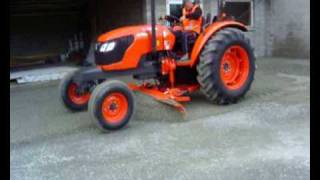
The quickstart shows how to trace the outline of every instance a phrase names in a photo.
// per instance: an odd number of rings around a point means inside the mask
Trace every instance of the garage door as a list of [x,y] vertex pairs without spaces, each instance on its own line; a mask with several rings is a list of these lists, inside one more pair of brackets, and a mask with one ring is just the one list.
[[106,0],[98,2],[99,15],[98,13],[98,22],[97,26],[98,26],[99,33],[111,30],[112,29],[124,26],[131,25],[142,24],[143,22],[143,9],[144,5],[143,0],[119,0],[113,1]]

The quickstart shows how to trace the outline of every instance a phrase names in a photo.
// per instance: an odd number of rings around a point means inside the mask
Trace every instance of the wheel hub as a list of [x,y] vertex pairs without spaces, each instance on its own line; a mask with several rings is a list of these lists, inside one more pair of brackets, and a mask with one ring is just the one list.
[[114,101],[110,106],[109,108],[111,111],[115,111],[118,107],[116,103]]
[[220,74],[221,79],[227,88],[233,90],[241,88],[242,86],[246,81],[249,74],[249,57],[247,52],[243,47],[236,45],[234,45],[227,49],[224,54],[221,61]]
[[228,61],[225,63],[224,62],[223,68],[226,73],[230,71],[230,65]]
[[128,110],[128,103],[126,98],[123,94],[119,93],[112,93],[105,98],[102,104],[102,110],[103,108],[102,114],[106,122],[107,121],[110,123],[119,123],[125,116]]
[[84,104],[88,102],[90,97],[90,92],[88,92],[81,90],[81,89],[77,84],[73,83],[71,83],[68,88],[68,95],[71,101],[76,104],[80,105]]

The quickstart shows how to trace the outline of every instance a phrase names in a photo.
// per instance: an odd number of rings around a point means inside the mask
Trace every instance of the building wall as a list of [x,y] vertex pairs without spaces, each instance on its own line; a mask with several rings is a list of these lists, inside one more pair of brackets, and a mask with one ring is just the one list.
[[[254,12],[253,25],[247,34],[250,39],[255,50],[256,57],[267,56],[277,56],[299,58],[308,58],[310,53],[310,2],[303,0],[254,0]],[[213,15],[217,14],[217,0],[202,0],[204,6],[203,7],[204,15],[210,12]],[[166,0],[156,0],[156,17],[158,18],[166,14]],[[150,0],[145,0],[146,17],[144,22],[151,23],[150,14]]]
[[309,58],[310,54],[310,1],[306,0],[269,0],[266,4],[268,14],[267,15],[268,18],[266,23],[268,31],[266,40],[268,44],[268,55],[289,57],[298,58]]
[[[308,58],[310,53],[310,2],[305,0],[254,0],[254,25],[250,30],[248,34],[255,49],[256,56],[277,56],[301,58]],[[51,11],[58,14],[52,15],[24,16],[25,11],[28,10],[24,4],[19,5],[18,1],[12,4],[16,7],[9,12],[15,15],[10,14],[10,51],[13,56],[21,56],[54,52],[58,53],[63,53],[69,47],[68,39],[73,38],[74,34],[87,28],[90,29],[88,22],[93,19],[93,15],[84,15],[87,8],[80,8],[74,5],[73,1],[69,0],[64,0],[67,4],[61,4],[59,8],[62,13]],[[97,15],[96,21],[98,26],[96,30],[98,34],[121,26],[147,23],[151,23],[150,0],[118,0],[112,3],[106,0],[97,0],[98,5],[93,10]],[[210,12],[214,16],[217,12],[217,0],[202,0],[204,15]],[[156,0],[156,18],[166,15],[166,0]],[[44,14],[47,10],[45,9],[40,11]],[[20,2],[28,3],[29,1],[25,0]],[[40,4],[34,4],[35,9]],[[30,13],[36,12],[31,8]],[[87,16],[86,20],[83,19]]]

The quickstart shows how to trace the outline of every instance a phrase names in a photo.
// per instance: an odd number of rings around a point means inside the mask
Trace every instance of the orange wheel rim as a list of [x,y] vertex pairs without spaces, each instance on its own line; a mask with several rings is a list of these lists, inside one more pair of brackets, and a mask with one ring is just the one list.
[[84,94],[80,95],[81,94],[77,93],[78,86],[74,83],[71,83],[68,88],[68,95],[71,101],[76,104],[78,105],[82,105],[87,103],[89,101],[90,97],[90,93],[88,92]]
[[232,90],[236,90],[242,87],[245,83],[246,82],[249,75],[250,66],[248,53],[247,52],[244,48],[238,45],[234,45],[234,46],[229,47],[224,54],[221,61],[220,68],[220,76],[222,81],[227,88]]
[[121,122],[125,117],[128,111],[128,102],[126,97],[121,93],[113,93],[105,97],[105,98],[102,104],[102,114],[104,118],[104,119],[107,123],[116,124]]

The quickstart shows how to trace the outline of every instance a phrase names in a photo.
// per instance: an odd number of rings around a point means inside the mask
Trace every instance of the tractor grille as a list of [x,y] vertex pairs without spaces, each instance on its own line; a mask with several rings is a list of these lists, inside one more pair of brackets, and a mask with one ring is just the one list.
[[[98,65],[107,65],[112,64],[118,62],[122,60],[124,55],[126,52],[126,51],[133,42],[134,38],[134,36],[130,35],[132,36],[128,36],[119,38],[102,43],[98,43],[96,44],[95,55],[95,63]],[[112,51],[106,52],[101,52],[99,51],[101,47],[104,43],[108,43],[109,42],[115,42],[115,46]]]

